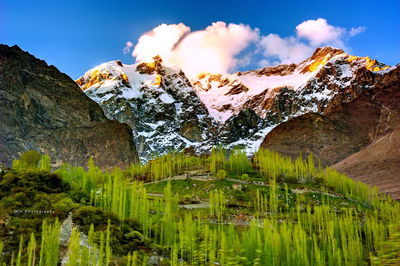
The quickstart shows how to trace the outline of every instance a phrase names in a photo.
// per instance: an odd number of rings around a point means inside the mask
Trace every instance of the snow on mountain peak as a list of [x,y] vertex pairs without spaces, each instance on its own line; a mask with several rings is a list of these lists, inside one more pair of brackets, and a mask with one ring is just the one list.
[[334,48],[327,46],[329,47],[317,48],[311,57],[305,60],[301,63],[299,65],[299,69],[301,73],[312,72],[313,72],[317,71],[333,58],[337,56],[347,56],[347,55],[343,50]]
[[[356,69],[364,67],[372,71],[383,70],[389,67],[368,58],[355,57],[347,55],[343,50],[330,47],[317,48],[316,50],[311,57],[298,64],[282,65],[264,68],[256,70],[223,75],[217,74],[203,73],[199,75],[197,80],[193,80],[192,83],[197,93],[204,103],[212,116],[219,122],[223,123],[244,109],[251,108],[261,117],[265,117],[270,107],[267,103],[273,99],[284,88],[296,91],[302,90],[307,84],[313,81],[326,66],[336,63],[341,70],[334,78],[343,82],[342,86],[345,86]],[[334,92],[325,90],[326,97],[319,94],[319,97],[330,98],[334,96]]]

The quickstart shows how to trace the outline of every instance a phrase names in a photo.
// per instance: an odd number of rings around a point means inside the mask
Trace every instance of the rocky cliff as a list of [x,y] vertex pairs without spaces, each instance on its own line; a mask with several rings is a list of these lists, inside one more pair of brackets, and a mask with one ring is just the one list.
[[72,79],[59,71],[53,66],[49,66],[43,61],[38,59],[16,46],[11,47],[4,45],[0,45],[0,162],[9,165],[22,152],[33,149],[49,154],[53,161],[53,165],[57,166],[64,162],[76,165],[86,165],[88,158],[93,157],[96,164],[105,168],[117,165],[124,165],[138,161],[131,129],[125,124],[108,120],[99,106],[84,94]]

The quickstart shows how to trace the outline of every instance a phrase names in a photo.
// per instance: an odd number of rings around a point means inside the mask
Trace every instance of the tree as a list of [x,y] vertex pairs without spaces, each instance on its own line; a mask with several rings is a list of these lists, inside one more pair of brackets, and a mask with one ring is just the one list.
[[36,168],[41,158],[41,154],[38,152],[34,150],[32,150],[22,153],[20,158],[21,162],[25,163],[26,167],[29,168]]
[[68,266],[80,265],[79,264],[81,258],[80,253],[80,233],[76,227],[75,226],[72,230],[70,238],[68,245],[68,260],[66,264]]
[[[34,266],[35,264],[35,256],[36,242],[35,237],[33,232],[32,231],[30,238],[30,240],[28,246],[28,261],[27,265],[30,266]],[[1,255],[1,251],[0,253]]]
[[39,162],[38,161],[38,165],[39,169],[49,171],[51,170],[51,166],[50,157],[47,155],[42,155]]

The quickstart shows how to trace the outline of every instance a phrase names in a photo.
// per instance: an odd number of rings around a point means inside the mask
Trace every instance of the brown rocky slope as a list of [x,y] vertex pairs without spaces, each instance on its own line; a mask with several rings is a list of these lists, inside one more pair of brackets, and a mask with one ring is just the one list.
[[354,179],[370,184],[378,186],[380,190],[391,194],[393,198],[400,200],[400,123],[396,129],[382,137],[378,138],[373,144],[341,161],[333,166],[331,166],[341,172],[343,172]]
[[49,154],[53,161],[53,167],[65,162],[75,165],[86,165],[88,158],[93,157],[96,164],[104,168],[136,162],[138,158],[133,141],[131,130],[126,124],[108,120],[99,106],[85,95],[71,78],[57,70],[54,66],[49,66],[43,61],[38,59],[16,46],[11,47],[0,44],[0,162],[8,166],[22,152],[33,149]]

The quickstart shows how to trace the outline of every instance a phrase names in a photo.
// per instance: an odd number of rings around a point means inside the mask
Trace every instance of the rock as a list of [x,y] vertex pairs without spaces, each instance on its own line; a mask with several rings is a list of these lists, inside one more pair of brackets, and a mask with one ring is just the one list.
[[65,219],[61,225],[60,232],[60,245],[66,247],[68,246],[68,244],[71,234],[73,226],[72,217],[72,213],[69,213],[68,217]]
[[380,191],[390,194],[395,199],[400,200],[400,124],[398,124],[394,130],[383,136],[378,138],[372,143],[365,148],[353,154],[334,165],[332,167],[354,179],[378,187]]
[[150,256],[147,262],[147,265],[161,265],[159,264],[163,261],[163,257],[157,255],[153,255],[151,256]]
[[108,120],[99,106],[85,95],[71,78],[57,70],[54,66],[49,66],[43,61],[38,59],[16,46],[0,45],[0,161],[9,167],[13,159],[19,157],[20,153],[33,149],[43,153],[47,153],[53,159],[52,163],[55,168],[63,163],[69,163],[73,165],[86,165],[89,158],[93,157],[96,164],[103,168],[119,165],[123,166],[138,161],[131,130],[126,124]]

